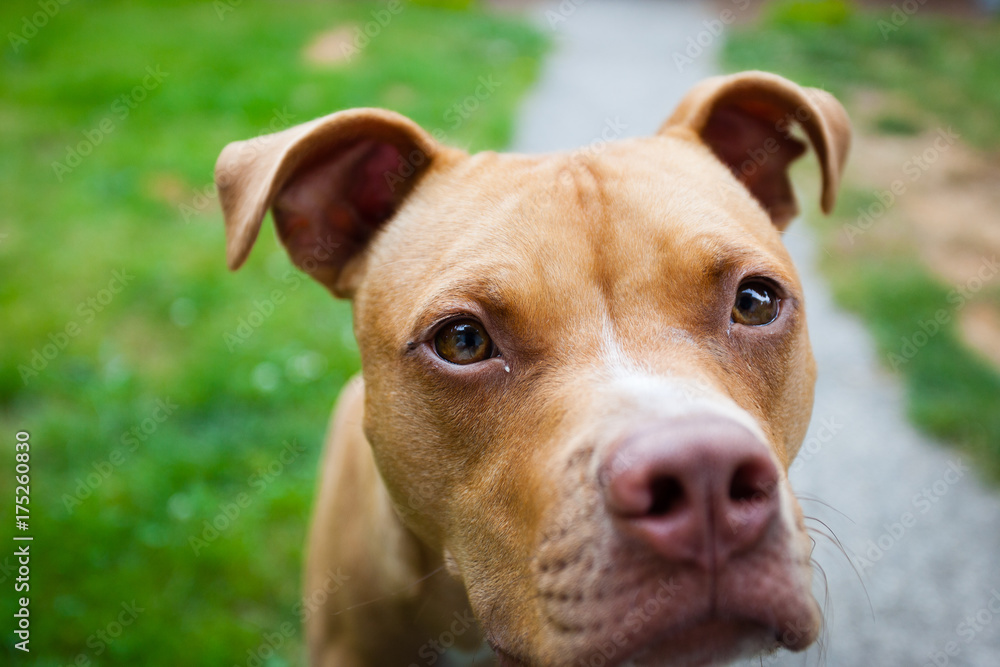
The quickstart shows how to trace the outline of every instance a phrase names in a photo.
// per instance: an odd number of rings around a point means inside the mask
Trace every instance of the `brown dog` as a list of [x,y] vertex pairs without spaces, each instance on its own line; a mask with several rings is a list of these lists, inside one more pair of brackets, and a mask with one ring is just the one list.
[[[656,136],[612,143],[575,153],[536,156],[465,152],[441,146],[412,121],[386,110],[362,109],[341,112],[259,139],[227,146],[215,172],[226,219],[228,262],[234,270],[245,261],[269,207],[292,260],[338,296],[352,299],[363,370],[341,394],[326,451],[306,564],[306,601],[319,606],[306,623],[312,664],[341,667],[435,665],[446,648],[488,642],[503,665],[709,665],[782,647],[800,651],[817,637],[822,618],[811,592],[810,541],[785,474],[807,430],[815,378],[800,285],[779,233],[797,212],[786,168],[805,148],[790,132],[797,123],[815,148],[822,170],[822,208],[832,208],[851,133],[844,109],[829,95],[766,73],[749,72],[705,81],[690,92]],[[332,586],[330,576],[339,569],[347,579]]]

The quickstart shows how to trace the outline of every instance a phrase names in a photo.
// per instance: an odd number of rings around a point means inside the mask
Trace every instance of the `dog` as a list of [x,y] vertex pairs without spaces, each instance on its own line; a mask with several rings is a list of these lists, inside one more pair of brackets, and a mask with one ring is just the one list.
[[445,664],[450,646],[472,650],[485,641],[501,666],[714,665],[783,648],[799,652],[816,640],[823,622],[812,591],[811,542],[786,475],[811,419],[815,374],[800,283],[780,235],[798,211],[787,168],[811,143],[822,169],[821,209],[831,212],[850,143],[850,120],[833,96],[768,73],[746,72],[705,80],[690,91],[655,136],[604,143],[577,152],[537,155],[468,153],[443,145],[406,117],[381,109],[348,109],[274,134],[225,146],[216,165],[216,181],[225,218],[228,266],[244,264],[268,209],[292,261],[337,297],[351,299],[362,371],[342,389],[327,440],[305,564],[306,635],[312,665],[374,667]]

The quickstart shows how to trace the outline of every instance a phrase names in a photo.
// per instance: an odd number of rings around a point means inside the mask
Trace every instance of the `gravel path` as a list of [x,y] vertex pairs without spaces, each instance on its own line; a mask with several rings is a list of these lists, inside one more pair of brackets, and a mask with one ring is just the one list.
[[[858,320],[836,308],[814,265],[815,243],[806,226],[797,221],[785,236],[805,284],[811,334],[820,372],[812,427],[792,476],[806,512],[834,530],[854,564],[832,543],[820,537],[815,558],[826,573],[827,587],[817,581],[817,596],[827,602],[827,628],[823,644],[802,655],[781,654],[762,660],[765,665],[827,665],[831,667],[953,665],[983,667],[1000,667],[1000,495],[981,484],[959,454],[922,436],[907,423],[901,387],[879,364],[872,343]],[[529,152],[574,148],[598,139],[607,126],[625,126],[623,137],[652,133],[693,83],[717,72],[712,52],[724,37],[712,36],[722,24],[708,6],[680,1],[565,0],[535,7],[538,22],[555,36],[556,44],[534,94],[524,104],[514,150]],[[704,52],[678,68],[677,59],[693,44],[702,43]]]

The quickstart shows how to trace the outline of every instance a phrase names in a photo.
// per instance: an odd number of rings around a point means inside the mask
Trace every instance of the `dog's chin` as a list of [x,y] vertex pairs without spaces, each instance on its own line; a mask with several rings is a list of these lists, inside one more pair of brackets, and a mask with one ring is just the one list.
[[[648,636],[640,643],[615,643],[612,639],[575,655],[564,653],[557,664],[569,667],[596,665],[603,667],[710,667],[728,665],[737,660],[770,654],[782,648],[798,651],[812,643],[813,638],[799,635],[793,645],[783,639],[777,629],[752,620],[706,617],[671,628],[665,628]],[[517,657],[504,651],[500,646],[493,645],[500,667],[528,667],[533,665],[552,664],[550,660],[539,660]]]
[[678,629],[664,637],[657,637],[647,646],[638,648],[631,657],[624,657],[620,662],[608,661],[607,666],[624,667],[708,667],[728,664],[739,659],[772,652],[780,646],[774,629],[750,621],[738,620],[707,619]]

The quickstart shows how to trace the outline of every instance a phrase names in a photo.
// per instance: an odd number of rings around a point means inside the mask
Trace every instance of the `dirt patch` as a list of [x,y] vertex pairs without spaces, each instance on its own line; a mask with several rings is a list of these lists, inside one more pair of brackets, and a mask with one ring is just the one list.
[[946,126],[911,137],[878,136],[861,131],[855,143],[848,178],[853,185],[870,189],[880,204],[866,207],[867,218],[860,211],[857,218],[874,230],[883,225],[905,227],[907,236],[916,244],[922,257],[933,272],[949,283],[964,283],[977,271],[983,259],[1000,253],[1000,168],[964,145]]
[[305,61],[315,66],[326,67],[338,66],[350,60],[358,51],[354,41],[357,26],[352,24],[342,26],[320,33],[306,46],[303,52],[303,57]]
[[972,305],[963,311],[959,320],[961,333],[964,341],[967,345],[991,361],[996,367],[1000,369],[1000,309],[983,302]]
[[178,175],[167,172],[156,172],[147,175],[144,181],[145,194],[154,200],[176,207],[190,200],[192,188]]
[[[963,336],[967,343],[1000,368],[1000,281],[994,267],[1000,252],[1000,159],[985,155],[964,144],[954,129],[919,116],[919,112],[902,108],[900,102],[870,91],[859,94],[851,106],[856,136],[846,177],[849,187],[873,194],[873,202],[852,214],[856,219],[845,226],[844,242],[852,243],[861,235],[868,235],[867,241],[914,248],[925,265],[946,284],[971,291],[972,301],[959,321]],[[879,134],[875,129],[884,118],[901,118],[927,128],[914,135]]]

